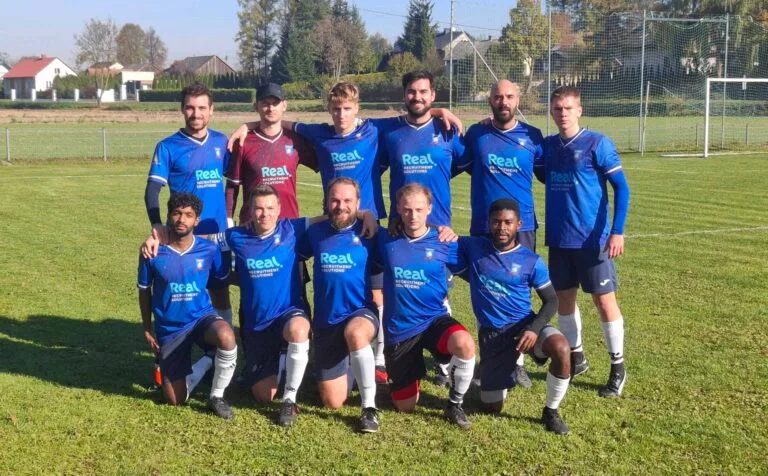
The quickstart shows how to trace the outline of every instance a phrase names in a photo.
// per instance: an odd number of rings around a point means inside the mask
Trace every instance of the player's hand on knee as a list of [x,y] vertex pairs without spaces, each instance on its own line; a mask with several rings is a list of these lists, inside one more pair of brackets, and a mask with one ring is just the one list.
[[608,253],[610,259],[615,258],[623,254],[624,250],[624,235],[612,234],[610,236],[606,246],[606,250]]
[[522,335],[519,340],[517,345],[516,350],[521,353],[526,353],[531,350],[534,346],[538,337],[536,333],[527,329]]
[[246,137],[248,132],[248,128],[246,124],[243,124],[233,132],[228,140],[227,148],[231,153],[236,142],[240,147],[244,141]]
[[438,226],[437,228],[438,234],[438,238],[440,242],[453,242],[457,241],[459,237],[451,227],[447,226]]

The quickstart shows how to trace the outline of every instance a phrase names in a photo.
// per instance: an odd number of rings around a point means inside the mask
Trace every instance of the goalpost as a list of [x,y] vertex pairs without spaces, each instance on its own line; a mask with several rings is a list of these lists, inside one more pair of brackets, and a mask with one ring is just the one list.
[[[716,148],[721,153],[734,153],[738,151],[768,151],[768,78],[706,78],[705,105],[704,144],[703,157],[714,155],[711,150]],[[712,111],[721,114],[719,126],[719,136],[712,142],[713,136],[710,130]],[[723,97],[713,97],[712,90],[713,84],[722,84],[722,92],[718,93]],[[719,101],[713,105],[712,101]]]

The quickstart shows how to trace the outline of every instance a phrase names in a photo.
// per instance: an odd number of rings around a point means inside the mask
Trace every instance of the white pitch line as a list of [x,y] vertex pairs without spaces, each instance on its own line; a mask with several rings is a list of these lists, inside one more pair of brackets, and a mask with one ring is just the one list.
[[665,237],[680,236],[700,234],[716,234],[732,232],[761,231],[768,230],[768,226],[759,226],[755,227],[744,227],[720,229],[702,230],[692,230],[680,232],[666,233],[657,233],[643,234],[627,235],[626,238],[646,238]]
[[672,170],[658,169],[642,167],[628,167],[624,166],[623,169],[626,170],[632,170],[653,172],[666,173],[681,174],[694,175],[698,175],[699,172],[683,170]]

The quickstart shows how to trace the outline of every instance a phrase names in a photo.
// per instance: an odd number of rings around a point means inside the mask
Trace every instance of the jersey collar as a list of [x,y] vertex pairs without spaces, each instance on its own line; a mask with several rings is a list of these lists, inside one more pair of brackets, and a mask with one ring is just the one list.
[[518,242],[516,246],[509,250],[503,251],[498,250],[493,244],[493,247],[497,254],[502,255],[512,253],[518,251],[521,246]]
[[182,256],[186,254],[193,249],[196,243],[196,238],[193,234],[192,240],[193,238],[192,244],[186,250],[182,251],[178,250],[169,244],[165,246],[168,248],[180,256]]
[[507,133],[514,130],[515,129],[520,125],[520,121],[519,120],[515,118],[515,122],[513,126],[509,128],[505,129],[502,129],[498,127],[491,121],[491,126],[496,130],[502,133]]
[[430,125],[431,125],[434,120],[434,117],[431,117],[430,120],[424,123],[419,125],[413,124],[407,119],[407,115],[403,116],[403,117],[406,124],[413,129],[418,130],[420,130]]
[[337,232],[341,232],[350,230],[354,228],[358,221],[356,217],[355,218],[355,219],[351,224],[346,227],[339,229],[334,226],[329,219],[329,225],[330,225],[332,229],[336,230]]
[[183,128],[179,129],[179,133],[184,137],[196,144],[199,145],[204,145],[207,141],[210,136],[210,131],[207,131],[207,133],[205,137],[201,140],[198,139],[191,136],[185,132]]
[[419,241],[423,239],[427,236],[428,236],[430,232],[432,229],[428,226],[427,229],[422,235],[418,236],[419,237],[412,238],[404,231],[402,232],[404,237],[407,239],[409,243],[411,243]]
[[279,140],[282,137],[283,133],[283,129],[281,128],[279,132],[275,137],[271,138],[261,133],[261,131],[260,127],[258,128],[253,130],[253,133],[260,138],[265,141],[273,144]]
[[560,143],[560,146],[564,148],[567,147],[573,143],[573,142],[587,129],[582,127],[576,135],[571,138],[566,142],[564,142],[562,137],[558,134],[557,135],[558,138]]

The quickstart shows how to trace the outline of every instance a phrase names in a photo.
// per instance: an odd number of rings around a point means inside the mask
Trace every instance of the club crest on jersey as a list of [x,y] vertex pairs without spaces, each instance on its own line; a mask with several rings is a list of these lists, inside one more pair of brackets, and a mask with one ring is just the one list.
[[434,249],[427,248],[425,253],[426,259],[430,260],[433,259],[434,251]]
[[510,271],[510,274],[515,275],[519,274],[519,273],[521,269],[521,265],[514,263],[516,264],[512,264]]
[[221,159],[222,157],[221,149],[222,148],[216,147],[213,149],[215,150],[215,154],[217,159]]
[[359,132],[355,134],[355,138],[357,139],[361,139],[362,138],[362,134],[363,133]]
[[575,160],[579,160],[581,156],[583,151],[581,150],[575,150],[574,149],[573,154]]
[[204,259],[196,259],[196,270],[200,271],[204,269]]
[[439,135],[434,135],[432,139],[432,144],[436,144],[435,145],[439,143]]
[[518,143],[519,145],[524,147],[526,144],[526,139],[521,139],[523,138],[519,139],[518,138]]
[[286,155],[292,155],[294,150],[293,145],[285,145],[284,147]]
[[276,244],[280,244],[281,240],[281,236],[280,234],[276,234],[274,237],[274,243]]
[[360,244],[360,239],[357,235],[353,236],[352,241],[353,244],[358,245]]

